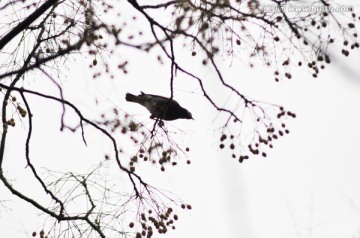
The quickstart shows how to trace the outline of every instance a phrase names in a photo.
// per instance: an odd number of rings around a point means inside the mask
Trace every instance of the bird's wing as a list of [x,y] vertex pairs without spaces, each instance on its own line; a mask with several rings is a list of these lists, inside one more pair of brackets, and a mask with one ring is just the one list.
[[150,94],[146,94],[142,92],[141,91],[142,95],[143,96],[155,99],[164,100],[168,101],[170,99],[168,98],[163,96]]
[[[161,104],[164,103],[169,103],[167,102],[171,99],[170,98],[158,95],[151,94],[147,94],[141,91],[141,96],[143,96],[147,97],[148,100],[152,100],[157,103]],[[176,104],[179,105],[179,103],[173,99],[172,98],[171,102]]]

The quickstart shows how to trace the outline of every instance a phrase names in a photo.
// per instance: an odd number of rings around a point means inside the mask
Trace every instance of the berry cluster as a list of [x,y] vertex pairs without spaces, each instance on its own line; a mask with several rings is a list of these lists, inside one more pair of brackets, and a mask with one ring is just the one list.
[[[275,115],[276,119],[266,123],[260,124],[264,126],[263,130],[259,129],[255,129],[255,133],[254,136],[250,142],[246,142],[241,134],[235,136],[235,135],[229,132],[227,133],[223,131],[222,135],[220,137],[220,141],[219,148],[222,149],[228,148],[230,150],[232,158],[237,158],[240,163],[248,159],[252,156],[258,156],[267,157],[266,149],[272,148],[275,141],[286,134],[289,134],[290,132],[286,125],[283,121],[290,117],[295,119],[296,115],[290,111],[285,111],[283,107],[279,107],[279,112]],[[257,122],[261,122],[260,118],[258,118]],[[238,150],[238,152],[235,151]]]
[[[126,114],[124,114],[122,119],[118,118],[121,116],[118,110],[115,107],[112,111],[112,118],[109,119],[110,115],[106,114],[101,114],[101,119],[98,123],[109,128],[112,134],[117,135],[118,130],[123,135],[128,136],[129,140],[133,145],[132,147],[126,146],[126,152],[130,154],[128,164],[129,170],[133,172],[135,171],[138,164],[142,162],[149,162],[154,165],[159,165],[160,170],[165,171],[166,166],[178,166],[180,155],[185,155],[187,158],[187,154],[190,150],[189,147],[182,148],[168,135],[169,133],[163,124],[153,135],[151,130],[147,128],[144,124],[135,122],[133,118]],[[106,160],[110,159],[110,155],[105,155]],[[185,163],[190,164],[191,162],[188,158]],[[124,149],[120,149],[120,153],[125,153]]]
[[[153,236],[155,230],[160,234],[166,234],[170,228],[171,230],[177,229],[174,224],[179,218],[177,214],[174,213],[173,208],[169,207],[162,213],[156,213],[152,211],[154,210],[149,210],[139,215],[138,222],[141,226],[141,231],[136,232],[135,238],[139,238],[144,237],[149,238]],[[181,209],[192,209],[191,205],[187,204],[181,204]],[[135,228],[135,222],[130,222],[129,225],[130,228]]]

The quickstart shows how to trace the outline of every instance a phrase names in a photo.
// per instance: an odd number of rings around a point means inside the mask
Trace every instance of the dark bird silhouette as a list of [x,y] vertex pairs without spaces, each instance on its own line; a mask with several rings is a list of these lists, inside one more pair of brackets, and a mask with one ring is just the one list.
[[178,102],[172,99],[161,96],[148,94],[141,92],[141,94],[137,96],[127,93],[125,97],[126,101],[138,103],[147,108],[151,114],[150,118],[152,119],[157,118],[169,121],[179,119],[193,119],[191,113],[186,109],[180,106]]

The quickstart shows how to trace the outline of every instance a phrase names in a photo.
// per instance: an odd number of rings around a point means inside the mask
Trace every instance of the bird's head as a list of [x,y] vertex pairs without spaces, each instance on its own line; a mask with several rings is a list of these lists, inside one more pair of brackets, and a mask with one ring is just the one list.
[[194,120],[191,113],[186,109],[184,109],[182,116],[181,114],[182,117],[180,117],[186,119],[190,119]]

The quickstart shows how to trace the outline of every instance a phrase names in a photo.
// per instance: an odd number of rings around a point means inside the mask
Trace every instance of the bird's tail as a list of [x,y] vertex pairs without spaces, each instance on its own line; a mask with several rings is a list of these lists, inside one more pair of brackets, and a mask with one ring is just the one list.
[[139,100],[139,97],[134,95],[130,93],[127,93],[125,97],[125,100],[129,102],[135,102],[140,103],[141,100]]
[[136,96],[132,94],[128,93],[127,93],[125,98],[126,100],[126,101],[138,103],[142,105],[144,105],[144,104],[146,100],[146,98],[141,95]]
[[138,96],[132,95],[134,94],[127,93],[125,99],[127,100],[125,101],[134,102],[138,102]]

